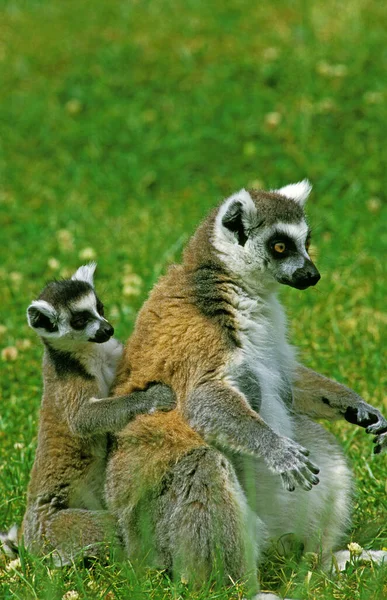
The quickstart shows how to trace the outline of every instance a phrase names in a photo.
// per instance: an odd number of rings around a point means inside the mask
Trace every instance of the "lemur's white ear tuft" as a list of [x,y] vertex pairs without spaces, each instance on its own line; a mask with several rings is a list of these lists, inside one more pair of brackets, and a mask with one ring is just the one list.
[[306,178],[300,182],[288,185],[274,191],[277,193],[292,199],[298,203],[302,206],[304,206],[309,195],[312,189],[312,186],[308,180]]
[[255,205],[250,195],[245,189],[241,189],[240,191],[234,194],[224,201],[219,210],[216,221],[216,230],[223,230],[228,241],[244,246],[248,238],[248,232],[257,213]]
[[78,269],[70,279],[75,280],[83,281],[88,283],[92,286],[94,285],[93,280],[94,273],[97,266],[97,262],[90,262],[89,264],[81,266]]
[[43,329],[47,332],[52,333],[58,330],[58,315],[56,309],[50,304],[44,300],[36,300],[31,303],[27,310],[27,318],[29,326],[33,329]]

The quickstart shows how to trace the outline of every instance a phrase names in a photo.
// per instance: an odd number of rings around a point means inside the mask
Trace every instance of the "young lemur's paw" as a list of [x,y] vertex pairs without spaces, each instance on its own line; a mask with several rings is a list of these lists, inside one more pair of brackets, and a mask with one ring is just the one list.
[[168,386],[163,384],[157,384],[148,389],[148,394],[151,394],[151,406],[149,412],[153,413],[157,411],[162,411],[166,412],[172,410],[176,407],[176,398],[175,394],[172,389]]
[[271,452],[267,463],[270,469],[281,476],[283,485],[289,491],[294,491],[298,485],[307,491],[311,490],[313,485],[317,485],[320,481],[316,476],[319,472],[319,468],[308,459],[309,451],[289,438],[279,437]]
[[387,421],[379,410],[369,405],[365,402],[361,402],[357,407],[348,407],[345,413],[345,417],[347,421],[360,426],[366,428],[366,433],[376,436],[374,440],[375,445],[374,452],[376,455],[387,448]]

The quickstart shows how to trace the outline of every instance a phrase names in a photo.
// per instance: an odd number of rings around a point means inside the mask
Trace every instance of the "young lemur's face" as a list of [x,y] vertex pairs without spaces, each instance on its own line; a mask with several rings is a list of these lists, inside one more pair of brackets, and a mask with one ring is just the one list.
[[43,338],[56,344],[66,343],[89,342],[102,343],[108,341],[115,331],[105,318],[103,304],[96,295],[93,284],[93,276],[96,266],[94,262],[79,268],[71,279],[50,282],[44,289],[37,300],[31,303],[27,310],[27,317],[29,325]]
[[321,277],[308,253],[310,241],[310,230],[306,222],[303,207],[311,189],[309,182],[305,180],[296,184],[292,184],[278,190],[269,192],[253,190],[241,190],[229,198],[221,205],[215,223],[214,233],[212,241],[221,259],[233,273],[252,286],[256,284],[267,285],[276,282],[300,289],[305,289],[316,284]]

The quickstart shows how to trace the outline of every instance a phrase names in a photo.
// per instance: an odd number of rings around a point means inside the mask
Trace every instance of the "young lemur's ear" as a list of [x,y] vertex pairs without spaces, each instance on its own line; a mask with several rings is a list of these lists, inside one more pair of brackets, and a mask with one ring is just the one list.
[[291,199],[295,201],[303,207],[305,204],[309,196],[312,189],[312,186],[308,180],[305,179],[300,182],[288,185],[274,191],[279,194]]
[[228,235],[230,241],[236,241],[239,245],[244,246],[248,239],[249,231],[253,225],[257,212],[256,208],[249,193],[243,189],[238,192],[227,199],[220,208],[218,219]]
[[97,262],[90,262],[89,264],[79,267],[78,269],[70,279],[75,280],[83,281],[89,283],[94,288],[93,278],[95,270],[97,266]]
[[36,300],[38,301],[33,301],[27,310],[27,319],[30,327],[35,330],[42,329],[49,333],[53,333],[58,331],[58,314],[55,308],[47,302],[43,300]]

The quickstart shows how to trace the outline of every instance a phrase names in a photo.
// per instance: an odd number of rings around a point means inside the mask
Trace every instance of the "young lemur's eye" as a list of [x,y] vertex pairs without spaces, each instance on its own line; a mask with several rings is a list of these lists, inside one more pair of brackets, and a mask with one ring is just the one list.
[[273,246],[275,252],[283,254],[286,250],[286,244],[283,242],[278,242],[274,244],[274,248]]
[[83,312],[82,313],[78,313],[74,314],[70,322],[70,326],[71,325],[73,329],[80,330],[84,328],[87,324],[90,319],[91,315],[89,313]]

